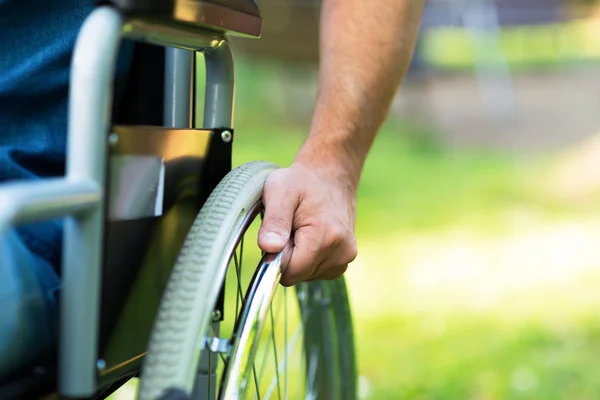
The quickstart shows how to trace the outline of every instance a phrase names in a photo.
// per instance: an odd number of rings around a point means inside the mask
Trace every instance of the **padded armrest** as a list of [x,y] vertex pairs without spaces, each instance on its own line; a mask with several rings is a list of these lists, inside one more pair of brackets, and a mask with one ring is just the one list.
[[97,0],[96,4],[110,4],[116,7],[126,13],[139,13],[158,17],[162,17],[173,14],[175,6],[175,0]]
[[182,23],[216,31],[253,37],[259,37],[262,29],[262,21],[259,8],[253,0],[95,0],[104,4],[109,3],[130,16],[139,16],[169,23]]
[[175,7],[176,3],[194,3],[210,3],[224,7],[233,10],[245,13],[256,17],[260,17],[260,12],[258,7],[253,0],[165,0],[109,0],[109,2],[125,12],[142,12],[146,14],[164,15],[172,13]]
[[[258,7],[253,0],[205,0],[201,2],[211,3],[225,7],[233,10],[242,12],[256,17],[260,17],[260,12]],[[196,0],[190,0],[193,1],[198,1]]]

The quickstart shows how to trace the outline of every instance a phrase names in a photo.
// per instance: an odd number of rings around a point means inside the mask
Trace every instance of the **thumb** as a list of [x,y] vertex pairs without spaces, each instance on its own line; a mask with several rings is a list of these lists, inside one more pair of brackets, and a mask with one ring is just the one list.
[[263,194],[263,202],[265,206],[265,211],[263,221],[258,236],[258,245],[265,253],[276,253],[281,252],[289,241],[292,229],[292,224],[297,204],[297,194],[284,191],[278,188],[267,185]]

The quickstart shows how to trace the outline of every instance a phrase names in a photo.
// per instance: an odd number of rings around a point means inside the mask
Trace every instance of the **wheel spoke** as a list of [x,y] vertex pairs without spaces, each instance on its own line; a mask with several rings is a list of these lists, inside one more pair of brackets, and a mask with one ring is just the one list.
[[[294,333],[285,353],[288,358],[293,352],[300,338],[303,333],[303,325],[300,325]],[[275,375],[269,385],[268,391],[265,400],[269,399],[276,387],[277,381]],[[276,370],[282,369],[283,365],[284,364],[280,364],[276,366]]]
[[242,236],[240,242],[240,257],[239,261],[240,267],[240,275],[241,273],[243,261],[243,257],[244,241],[244,237],[246,236]]
[[[312,309],[308,307],[308,294],[305,286],[302,286],[302,288],[298,290],[297,296],[300,301],[299,308],[301,322],[294,332],[285,349],[285,360],[291,356],[304,331],[304,327],[307,323],[312,313]],[[275,390],[278,377],[274,376],[271,381],[264,399],[268,400]],[[301,365],[301,369],[305,362],[306,358],[305,352],[302,350],[300,359]],[[282,364],[278,364],[276,367],[276,371],[281,370],[287,362],[282,361]],[[265,365],[266,355],[265,355],[261,369],[261,376]],[[286,337],[287,339],[287,323],[285,323]],[[287,305],[287,300],[284,296],[284,305]],[[302,385],[299,385],[299,390],[302,391]],[[315,369],[314,374],[316,374],[316,368],[317,364],[315,364]],[[301,394],[298,398],[303,398]],[[279,313],[279,309],[276,314],[277,315]],[[318,358],[316,360],[318,363]]]
[[[284,346],[287,354],[288,342],[287,344],[288,334],[288,320],[287,297],[287,288],[283,288],[284,302]],[[284,353],[284,360],[283,358],[284,366],[284,399],[288,399],[288,370],[287,365],[288,355]]]
[[[266,364],[268,352],[265,352],[265,354],[261,363],[261,367],[259,371],[258,379],[259,383],[262,381],[262,378]],[[280,304],[275,314],[277,320],[281,311],[281,306]],[[272,307],[272,304],[269,306]]]
[[255,398],[259,400],[261,399],[260,394],[260,392],[258,382],[255,366],[253,362],[253,374],[255,385],[255,392],[256,396]]
[[279,370],[278,366],[279,364],[278,359],[276,342],[275,335],[275,326],[273,314],[272,309],[272,307],[269,307],[270,312],[271,326],[272,327],[271,332],[272,341],[274,353],[275,361],[275,366],[276,366],[275,370],[277,381],[277,386],[278,398],[281,399],[281,390],[280,385]]
[[[235,317],[237,320],[239,309],[239,305],[240,301],[243,297],[243,290],[241,284],[241,261],[242,260],[238,261],[237,252],[234,251],[234,263],[236,271],[237,282],[236,305]],[[241,247],[243,247],[243,236],[242,238]],[[241,255],[240,258],[241,260]]]

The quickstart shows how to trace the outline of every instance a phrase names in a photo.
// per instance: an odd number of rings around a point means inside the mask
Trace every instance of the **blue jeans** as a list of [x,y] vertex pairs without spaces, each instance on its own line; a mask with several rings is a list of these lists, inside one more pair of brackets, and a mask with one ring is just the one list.
[[41,356],[47,355],[53,348],[57,336],[56,296],[60,283],[58,276],[48,261],[32,252],[25,244],[14,229],[0,237],[0,377],[4,376],[18,368],[26,365]]
[[[85,19],[93,10],[93,0],[0,0],[0,183],[18,180],[35,180],[64,175],[70,64],[76,37]],[[61,256],[61,221],[46,221],[16,227],[0,239],[0,379],[10,372],[29,363],[53,348],[56,340],[57,308],[54,293],[60,285],[56,272]],[[117,67],[114,93],[117,100],[126,80],[133,47],[130,42],[124,42]]]

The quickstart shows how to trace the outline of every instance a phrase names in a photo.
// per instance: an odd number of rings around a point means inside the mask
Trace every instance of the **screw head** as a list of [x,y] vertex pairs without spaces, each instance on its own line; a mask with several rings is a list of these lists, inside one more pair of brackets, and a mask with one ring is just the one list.
[[221,133],[221,137],[223,141],[223,142],[227,143],[231,142],[232,138],[232,134],[231,132],[226,130]]
[[221,318],[221,314],[220,310],[214,310],[212,314],[212,321],[215,322],[220,320]]
[[101,359],[97,360],[97,369],[100,371],[104,371],[106,368],[106,363],[104,359]]
[[113,133],[110,134],[108,138],[108,142],[110,146],[115,146],[118,142],[119,138],[118,134],[113,132]]

